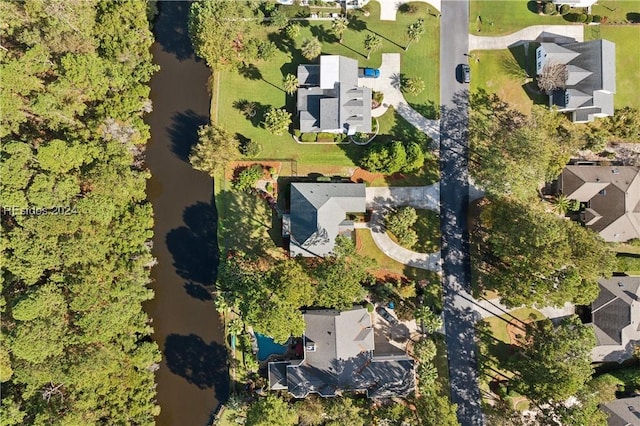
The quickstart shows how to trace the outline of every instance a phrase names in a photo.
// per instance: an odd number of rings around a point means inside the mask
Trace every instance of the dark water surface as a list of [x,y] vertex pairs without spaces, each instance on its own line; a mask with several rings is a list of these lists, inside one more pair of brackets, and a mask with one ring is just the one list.
[[148,185],[148,199],[153,203],[155,216],[153,252],[159,262],[153,270],[155,298],[144,307],[153,319],[154,337],[162,350],[163,360],[156,376],[159,406],[163,409],[157,420],[158,425],[198,426],[207,424],[219,401],[224,401],[228,395],[228,377],[221,325],[210,294],[215,278],[218,256],[216,241],[217,212],[213,200],[213,182],[210,177],[191,168],[186,157],[195,141],[197,127],[209,121],[209,94],[206,86],[210,73],[202,61],[196,61],[187,34],[188,2],[162,2],[154,30],[156,41],[152,49],[154,60],[161,68],[151,81],[151,93],[154,109],[148,119],[151,129],[151,139],[147,151],[147,164],[153,176]]

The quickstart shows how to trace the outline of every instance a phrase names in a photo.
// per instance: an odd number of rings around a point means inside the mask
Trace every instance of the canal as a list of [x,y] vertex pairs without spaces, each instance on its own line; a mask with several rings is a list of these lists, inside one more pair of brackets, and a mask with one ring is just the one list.
[[152,270],[154,297],[145,307],[153,321],[154,337],[162,352],[163,359],[156,376],[158,399],[161,411],[156,424],[163,426],[185,425],[196,426],[208,424],[217,404],[228,396],[228,380],[226,354],[221,326],[210,292],[214,283],[218,256],[216,237],[217,214],[213,198],[213,180],[205,174],[192,169],[188,162],[188,154],[197,138],[197,127],[209,121],[209,97],[207,86],[210,72],[203,62],[196,60],[187,35],[188,2],[161,2],[154,30],[156,41],[152,49],[154,60],[161,68],[151,81],[151,95],[154,109],[147,120],[151,127],[151,139],[147,151],[147,164],[153,176],[148,183],[148,198],[153,204],[155,221],[153,252],[158,262]]

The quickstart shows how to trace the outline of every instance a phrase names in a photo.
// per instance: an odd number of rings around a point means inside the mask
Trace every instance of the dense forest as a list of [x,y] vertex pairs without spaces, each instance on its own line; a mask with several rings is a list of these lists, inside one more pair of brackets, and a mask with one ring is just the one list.
[[146,1],[81,0],[75,1],[0,1],[0,62],[1,72],[0,109],[2,221],[2,344],[0,348],[1,412],[2,424],[52,424],[75,425],[104,424],[151,424],[159,409],[155,402],[154,372],[161,357],[157,345],[150,340],[151,327],[141,303],[154,297],[148,286],[153,258],[151,254],[152,208],[146,200],[145,187],[149,174],[144,165],[145,144],[150,136],[142,117],[151,110],[148,82],[156,70],[149,49],[153,41],[148,16],[151,8]]

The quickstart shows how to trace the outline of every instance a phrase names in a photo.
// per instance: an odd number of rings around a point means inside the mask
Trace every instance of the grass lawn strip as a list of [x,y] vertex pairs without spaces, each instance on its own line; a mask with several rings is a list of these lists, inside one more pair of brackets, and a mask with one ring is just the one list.
[[535,2],[529,1],[505,1],[483,0],[471,0],[469,8],[469,32],[478,36],[497,35],[503,35],[510,34],[526,27],[536,25],[563,25],[570,24],[560,14],[551,16],[538,14]]

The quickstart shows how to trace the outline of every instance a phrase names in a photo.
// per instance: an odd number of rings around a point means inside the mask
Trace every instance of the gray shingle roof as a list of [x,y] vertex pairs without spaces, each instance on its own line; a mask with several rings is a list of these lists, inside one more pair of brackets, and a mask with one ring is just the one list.
[[[630,277],[614,277],[610,279],[603,279],[599,281],[600,291],[598,298],[592,304],[592,321],[596,335],[598,345],[625,345],[631,336],[627,335],[623,335],[625,328],[632,324],[632,306],[634,302],[638,300],[638,295],[640,287],[640,278]],[[630,327],[634,329],[637,327]]]
[[[305,397],[310,393],[316,393],[326,397],[336,396],[342,390],[365,391],[370,398],[405,396],[415,388],[414,360],[406,356],[384,357],[373,357],[374,344],[373,329],[370,315],[363,307],[347,311],[323,310],[307,311],[304,316],[306,326],[305,337],[305,359],[300,363],[286,365],[286,383],[291,394],[299,399]],[[273,367],[269,364],[270,387],[284,382],[276,377],[271,381],[271,371]]]
[[[606,166],[570,165],[565,167],[559,181],[562,193],[570,199],[574,199],[588,203],[589,210],[583,219],[593,231],[597,232],[607,241],[625,241],[635,238],[640,238],[640,167],[630,166]],[[598,220],[591,222],[595,216],[601,216]]]
[[[576,111],[573,117],[573,121],[592,121],[595,115],[614,115],[613,96],[616,90],[615,44],[607,40],[599,40],[559,45],[553,43],[540,43],[547,53],[546,61],[567,64],[567,69],[569,73],[565,88],[555,91],[551,99],[552,103],[565,111]],[[568,94],[568,104],[565,98],[565,94]],[[581,107],[587,110],[580,111]]]
[[609,426],[633,426],[640,425],[640,395],[627,398],[617,399],[601,406],[602,409],[609,414],[607,421]]
[[290,218],[291,227],[290,242],[290,256],[300,255],[308,257],[315,256],[325,256],[332,252],[335,245],[335,239],[340,233],[340,227],[346,219],[346,213],[361,213],[366,211],[366,196],[364,184],[348,183],[299,183],[291,183]]
[[326,55],[320,57],[320,65],[299,65],[298,70],[298,78],[302,87],[298,90],[297,101],[297,108],[300,115],[300,132],[319,132],[323,131],[342,132],[371,132],[371,104],[372,94],[371,89],[358,87],[358,64],[356,60],[337,55]]

